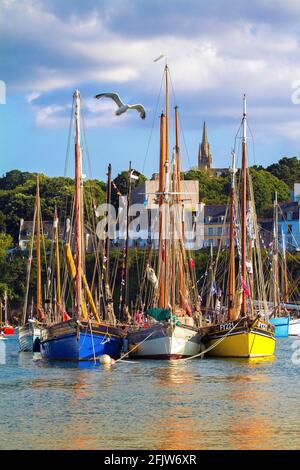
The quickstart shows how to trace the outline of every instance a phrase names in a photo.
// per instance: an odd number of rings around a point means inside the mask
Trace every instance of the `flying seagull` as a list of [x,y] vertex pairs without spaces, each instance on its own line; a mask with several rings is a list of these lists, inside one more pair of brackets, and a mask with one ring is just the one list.
[[117,93],[100,93],[95,96],[95,98],[99,99],[103,97],[112,98],[110,99],[114,100],[118,107],[118,108],[115,114],[120,115],[124,113],[129,109],[136,109],[139,113],[142,119],[145,119],[146,115],[144,107],[140,104],[136,104],[132,105],[128,104],[124,104]]

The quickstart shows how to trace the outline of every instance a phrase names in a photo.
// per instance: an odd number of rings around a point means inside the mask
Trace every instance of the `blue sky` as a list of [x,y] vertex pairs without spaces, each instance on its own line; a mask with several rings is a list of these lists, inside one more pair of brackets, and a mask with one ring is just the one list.
[[[234,137],[241,118],[242,94],[247,92],[249,121],[255,140],[255,159],[257,164],[267,165],[286,155],[300,155],[300,105],[293,104],[291,100],[293,82],[300,79],[300,2],[296,0],[209,1],[187,0],[0,0],[0,79],[5,81],[7,89],[6,104],[0,106],[0,134],[1,174],[14,168],[56,175],[64,174],[70,110],[73,90],[78,87],[82,95],[87,140],[93,177],[103,179],[108,162],[112,162],[114,175],[128,166],[129,159],[136,168],[150,176],[158,167],[158,133],[159,115],[163,106],[162,96],[156,109],[164,61],[154,63],[153,59],[163,53],[167,55],[175,91],[176,101],[171,92],[171,109],[175,104],[179,104],[182,126],[181,137],[184,169],[197,165],[198,145],[201,137],[203,120],[207,121],[214,166],[228,166]],[[147,118],[143,122],[134,112],[118,117],[114,116],[114,105],[108,101],[97,102],[92,96],[103,91],[117,91],[126,102],[141,102],[146,106]],[[173,142],[173,121],[171,117],[171,147]],[[154,130],[148,147],[152,126]],[[67,174],[72,174],[71,164]]]

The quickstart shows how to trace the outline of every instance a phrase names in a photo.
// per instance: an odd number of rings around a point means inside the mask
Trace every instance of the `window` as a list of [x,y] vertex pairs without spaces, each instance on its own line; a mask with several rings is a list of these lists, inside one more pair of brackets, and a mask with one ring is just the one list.
[[208,232],[208,234],[212,236],[213,234],[214,236],[214,231],[213,227],[209,227]]
[[222,227],[218,227],[217,230],[217,235],[220,236],[222,235]]

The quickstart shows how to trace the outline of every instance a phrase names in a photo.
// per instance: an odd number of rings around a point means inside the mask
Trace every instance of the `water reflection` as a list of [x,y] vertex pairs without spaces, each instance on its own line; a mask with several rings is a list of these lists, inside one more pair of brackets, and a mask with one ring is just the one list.
[[57,449],[191,449],[226,449],[280,448],[287,445],[296,448],[300,446],[298,393],[300,369],[295,367],[290,359],[291,352],[290,343],[279,343],[277,360],[262,358],[248,360],[216,359],[182,362],[147,361],[119,363],[108,369],[92,362],[76,363],[45,362],[40,356],[29,353],[17,354],[17,342],[3,341],[0,350],[1,373],[0,378],[1,397],[0,420],[0,446],[9,449],[13,445],[20,449],[40,448]]

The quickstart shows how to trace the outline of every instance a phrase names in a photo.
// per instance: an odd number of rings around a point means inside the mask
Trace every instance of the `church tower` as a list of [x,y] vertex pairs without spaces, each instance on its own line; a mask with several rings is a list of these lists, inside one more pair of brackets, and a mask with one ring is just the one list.
[[212,155],[210,152],[210,148],[207,135],[206,123],[204,120],[203,129],[202,141],[199,146],[198,159],[198,169],[209,171],[212,167]]

